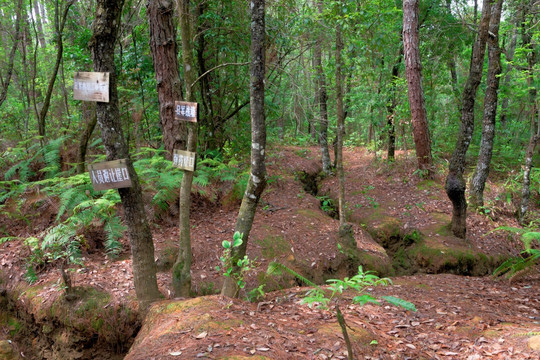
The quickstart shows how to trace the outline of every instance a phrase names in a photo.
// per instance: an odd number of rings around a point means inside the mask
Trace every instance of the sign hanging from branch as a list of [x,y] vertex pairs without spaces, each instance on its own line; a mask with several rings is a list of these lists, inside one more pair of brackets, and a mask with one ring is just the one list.
[[194,102],[175,101],[175,119],[185,121],[193,122],[197,123],[197,116],[198,104]]
[[88,168],[92,184],[95,191],[131,187],[131,181],[128,170],[126,159],[117,160],[88,165]]
[[76,72],[74,75],[74,91],[73,96],[75,100],[103,102],[109,103],[109,72]]
[[191,171],[191,172],[195,171],[196,157],[196,153],[187,151],[177,150],[175,149],[173,153],[173,164],[174,166],[184,170]]

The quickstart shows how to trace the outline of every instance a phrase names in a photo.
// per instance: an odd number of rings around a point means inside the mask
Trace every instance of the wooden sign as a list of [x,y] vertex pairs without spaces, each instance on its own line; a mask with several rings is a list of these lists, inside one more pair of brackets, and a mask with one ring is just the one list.
[[195,171],[195,165],[196,153],[187,151],[177,150],[175,149],[173,153],[173,165],[181,169],[189,171]]
[[73,97],[76,100],[103,102],[109,102],[109,72],[76,72],[74,75],[74,93]]
[[121,159],[112,161],[88,165],[90,177],[94,190],[97,191],[112,189],[131,187],[131,181],[127,166],[126,159]]
[[197,122],[197,112],[198,104],[194,102],[175,101],[175,119],[192,122]]

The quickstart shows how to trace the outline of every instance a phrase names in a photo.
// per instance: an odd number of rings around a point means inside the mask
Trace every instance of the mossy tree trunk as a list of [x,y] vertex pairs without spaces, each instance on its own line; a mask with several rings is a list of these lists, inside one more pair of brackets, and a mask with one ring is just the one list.
[[140,308],[144,310],[153,301],[161,297],[157,284],[156,269],[154,258],[154,246],[151,233],[145,213],[140,184],[129,155],[129,149],[123,134],[118,104],[117,77],[114,59],[116,41],[121,20],[121,14],[124,2],[123,0],[97,0],[96,5],[95,19],[93,23],[93,33],[89,46],[91,50],[94,64],[94,72],[109,72],[109,103],[97,102],[96,107],[97,121],[100,127],[102,140],[106,151],[107,160],[127,159],[128,172],[132,182],[132,188],[123,188],[118,190],[124,210],[125,219],[128,229],[128,235],[131,247],[133,273],[135,289]]
[[[190,171],[184,171],[180,192],[180,201],[179,205],[180,209],[179,222],[180,235],[179,240],[179,252],[172,270],[172,283],[174,296],[179,297],[189,297],[191,292],[191,271],[192,255],[191,246],[190,223],[191,192],[194,173]],[[182,55],[184,71],[184,79],[186,86],[186,100],[192,102],[195,100],[192,87],[195,80],[195,74],[191,31],[190,4],[190,0],[178,0],[178,6],[180,18],[180,24],[182,44]],[[196,152],[197,144],[197,123],[189,123],[187,151]]]
[[482,134],[479,154],[476,167],[471,182],[470,199],[470,203],[473,208],[478,208],[484,205],[483,195],[487,178],[489,174],[494,142],[498,97],[501,69],[501,50],[499,46],[499,27],[501,16],[503,0],[498,0],[492,11],[489,28],[488,47],[488,69],[484,102],[484,109],[482,127]]
[[[266,184],[266,171],[265,162],[266,138],[264,89],[265,67],[265,0],[251,0],[250,4],[251,22],[251,53],[250,76],[250,101],[252,145],[251,150],[251,173],[238,215],[235,230],[243,234],[241,246],[233,249],[232,256],[234,264],[245,256],[249,237],[256,211],[257,206]],[[226,277],[222,289],[222,295],[233,297],[238,295],[238,286],[233,277]],[[239,269],[235,266],[232,273],[238,273]]]
[[469,76],[465,85],[462,99],[461,120],[460,129],[457,142],[449,164],[449,172],[446,179],[445,188],[447,194],[453,205],[451,228],[454,235],[461,238],[465,238],[466,230],[467,202],[465,196],[466,184],[463,176],[465,167],[466,154],[471,141],[474,128],[474,112],[475,100],[478,87],[481,81],[484,60],[485,50],[489,27],[491,8],[491,0],[483,0],[482,14],[477,36],[473,46],[471,58]]

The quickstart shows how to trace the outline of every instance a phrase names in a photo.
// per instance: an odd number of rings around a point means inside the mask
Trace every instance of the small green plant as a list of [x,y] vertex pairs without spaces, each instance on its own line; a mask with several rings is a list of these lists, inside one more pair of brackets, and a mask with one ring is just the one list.
[[253,302],[257,301],[263,298],[266,294],[264,290],[264,284],[262,284],[255,288],[253,289],[248,292],[247,291],[246,297],[248,301]]
[[254,262],[246,255],[242,258],[235,261],[233,254],[233,250],[241,246],[243,242],[243,234],[237,231],[233,235],[233,240],[231,241],[224,240],[222,244],[224,252],[220,259],[222,266],[216,266],[216,271],[223,271],[223,275],[232,278],[236,283],[239,289],[243,289],[245,287],[246,283],[244,279],[246,273],[254,267]]
[[520,276],[525,274],[540,263],[540,250],[533,248],[531,244],[535,241],[540,245],[540,232],[534,231],[532,229],[501,226],[492,231],[503,230],[508,231],[508,232],[520,235],[520,239],[523,243],[525,248],[522,252],[520,257],[511,258],[504,262],[497,268],[494,271],[493,276],[503,276],[511,281]]
[[[367,303],[372,303],[380,305],[380,300],[367,293],[368,288],[380,285],[385,286],[393,284],[389,278],[380,278],[371,271],[364,271],[361,265],[358,267],[358,273],[351,278],[347,277],[343,279],[327,279],[328,287],[323,288],[315,284],[311,281],[284,265],[276,262],[271,262],[266,273],[271,274],[280,273],[284,271],[294,276],[306,284],[312,287],[306,294],[302,302],[311,307],[315,304],[321,308],[328,309],[330,304],[333,303],[336,313],[336,317],[340,326],[347,346],[348,358],[352,360],[354,357],[349,337],[347,331],[347,326],[344,318],[339,306],[339,301],[345,290],[354,290],[358,295],[352,299],[353,303],[363,305]],[[380,298],[391,304],[405,309],[411,311],[416,311],[414,304],[399,298],[391,296],[381,296]]]
[[374,209],[378,207],[379,205],[379,204],[373,197],[367,196],[366,197],[366,198],[368,201],[371,207],[375,208]]

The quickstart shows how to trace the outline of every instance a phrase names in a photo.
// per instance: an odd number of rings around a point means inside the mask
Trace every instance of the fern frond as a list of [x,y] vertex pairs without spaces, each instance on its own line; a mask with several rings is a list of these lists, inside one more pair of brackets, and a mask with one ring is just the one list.
[[522,333],[514,334],[511,336],[518,337],[525,336],[529,337],[536,336],[540,336],[540,331],[530,331],[532,332]]
[[120,218],[117,216],[113,216],[108,219],[105,224],[106,239],[105,244],[105,249],[106,253],[109,257],[114,258],[118,256],[122,250],[122,244],[117,240],[122,236],[126,229],[126,228],[121,222]]
[[315,287],[319,287],[317,285],[308,279],[301,275],[296,272],[285,265],[274,261],[269,264],[267,270],[267,274],[270,275],[275,275],[273,274],[279,275],[285,272],[291,275],[299,280],[305,284],[309,286]]

